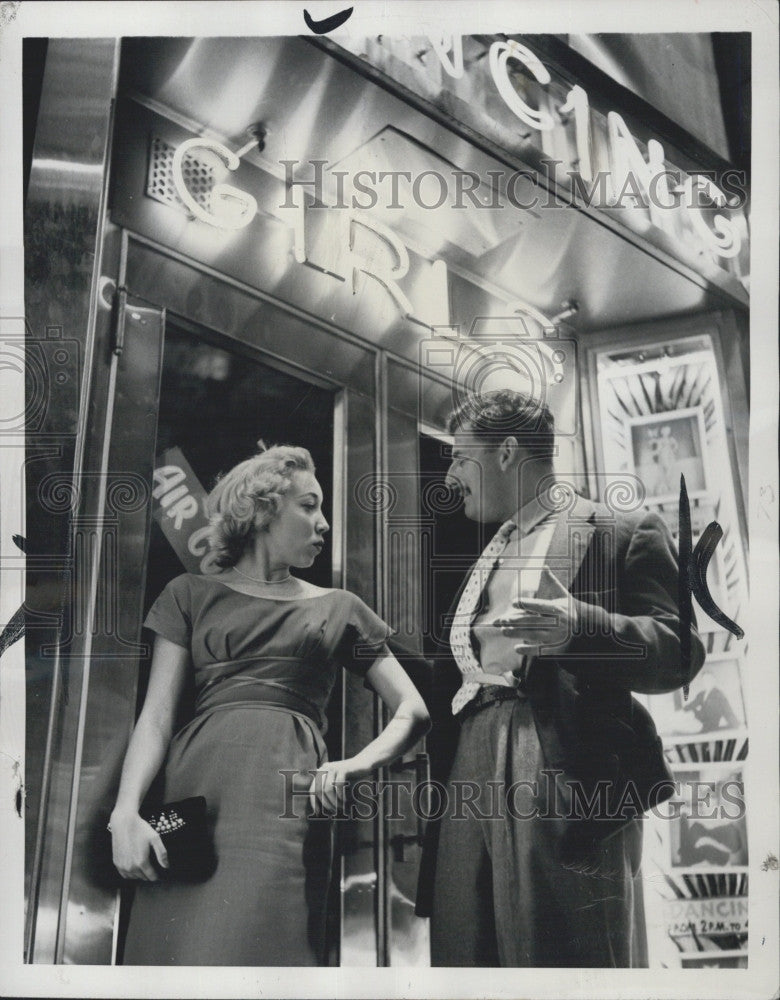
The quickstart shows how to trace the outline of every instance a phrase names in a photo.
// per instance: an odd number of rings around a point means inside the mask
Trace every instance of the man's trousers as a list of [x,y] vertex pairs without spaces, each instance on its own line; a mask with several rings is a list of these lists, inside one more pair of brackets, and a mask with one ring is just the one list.
[[574,967],[647,967],[647,956],[640,867],[642,835],[642,820],[635,820],[603,842],[587,868],[563,865],[556,851],[561,822],[532,815],[551,811],[547,795],[551,779],[546,775],[529,702],[519,697],[485,705],[464,718],[448,787],[447,808],[442,824],[435,877],[431,935],[433,966]]

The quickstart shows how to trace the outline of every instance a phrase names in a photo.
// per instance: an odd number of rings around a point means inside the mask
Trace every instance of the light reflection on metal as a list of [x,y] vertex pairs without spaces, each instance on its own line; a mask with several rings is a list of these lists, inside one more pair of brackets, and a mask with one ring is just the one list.
[[342,914],[341,965],[349,967],[356,966],[377,966],[377,951],[374,920],[365,918],[373,911],[377,888],[377,875],[374,870],[359,874],[342,876],[341,885]]
[[70,174],[82,176],[90,176],[100,182],[104,173],[102,165],[47,158],[36,158],[32,164],[32,169],[44,174],[48,172],[60,174]]
[[[414,901],[401,891],[391,876],[389,887],[390,929],[390,965],[407,968],[430,968],[430,942],[429,921],[416,917]],[[419,862],[419,853],[415,850],[414,857],[409,859],[408,863],[416,873]]]
[[[79,475],[84,469],[80,430],[86,421],[91,394],[81,391],[97,339],[105,333],[106,312],[97,309],[97,284],[103,260],[103,232],[112,101],[119,53],[117,39],[51,39],[48,45],[25,216],[25,299],[31,331],[37,341],[56,325],[71,342],[70,363],[59,367],[76,391],[76,405],[65,407],[58,398],[41,430],[61,442],[27,468],[27,496],[34,499],[47,477]],[[54,613],[64,627],[38,628],[28,639],[28,730],[26,823],[29,833],[35,832],[35,849],[27,851],[26,961],[41,964],[73,960],[98,963],[109,959],[113,907],[95,881],[92,855],[71,869],[72,853],[87,846],[68,837],[71,794],[80,783],[75,754],[85,679],[83,664],[73,647],[48,660],[69,625],[72,607],[65,603],[68,587],[59,571],[54,575],[29,574],[26,600],[35,613]],[[75,542],[43,503],[30,502],[26,511],[29,535],[46,539],[50,558],[72,560]],[[79,799],[80,820],[90,815],[89,793]],[[49,720],[41,720],[30,706],[50,706]],[[107,723],[116,722],[116,695],[106,714]],[[58,111],[67,102],[67,127]],[[75,606],[81,591],[69,590]],[[81,822],[77,830],[81,836],[89,825]]]
[[116,279],[102,274],[98,283],[98,290],[97,295],[99,307],[110,311],[113,307],[113,297],[116,291]]
[[46,158],[37,158],[32,160],[30,182],[35,185],[40,197],[45,194],[61,203],[73,202],[80,203],[85,197],[99,195],[103,183],[104,169],[102,164],[93,164]]

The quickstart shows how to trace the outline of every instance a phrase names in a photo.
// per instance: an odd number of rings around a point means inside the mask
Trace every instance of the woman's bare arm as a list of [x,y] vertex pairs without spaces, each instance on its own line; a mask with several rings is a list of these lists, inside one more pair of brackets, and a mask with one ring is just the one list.
[[143,708],[132,735],[124,762],[117,799],[111,817],[114,863],[123,877],[156,880],[157,874],[151,861],[150,849],[154,850],[157,860],[163,867],[167,867],[167,859],[161,839],[150,826],[141,819],[138,812],[147,790],[162,765],[172,737],[177,708],[190,662],[190,651],[160,636],[156,636],[149,684]]
[[351,759],[326,763],[312,783],[310,793],[312,805],[330,812],[336,811],[343,800],[346,783],[369,774],[377,768],[398,758],[415,744],[430,728],[430,717],[422,698],[407,674],[393,655],[384,655],[373,662],[366,675],[367,680],[387,707],[391,717],[387,725],[379,735]]

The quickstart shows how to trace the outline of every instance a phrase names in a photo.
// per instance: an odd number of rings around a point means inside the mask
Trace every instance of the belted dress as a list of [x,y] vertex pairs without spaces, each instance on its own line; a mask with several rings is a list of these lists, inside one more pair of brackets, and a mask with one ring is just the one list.
[[341,666],[362,676],[385,649],[385,641],[392,631],[358,596],[338,588],[292,599],[258,597],[237,591],[213,577],[183,574],[170,582],[150,610],[144,625],[190,651],[196,695],[195,716],[173,737],[164,766],[162,793],[164,803],[204,795],[217,858],[215,872],[205,881],[192,884],[171,879],[137,883],[124,949],[123,964],[262,966],[324,964],[325,924],[331,865],[332,822],[311,816],[304,791],[312,773],[328,758],[324,741],[325,709]]

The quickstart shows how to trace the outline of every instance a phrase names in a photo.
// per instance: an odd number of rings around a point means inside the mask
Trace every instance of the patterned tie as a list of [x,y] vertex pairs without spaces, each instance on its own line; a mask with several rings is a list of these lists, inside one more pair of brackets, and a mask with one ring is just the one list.
[[[511,519],[502,525],[475,564],[460,598],[453,621],[450,634],[450,643],[455,660],[462,674],[481,671],[480,665],[474,653],[471,641],[471,624],[477,608],[481,594],[487,582],[517,525]],[[475,696],[482,686],[478,683],[465,680],[452,701],[452,710],[455,715]]]

